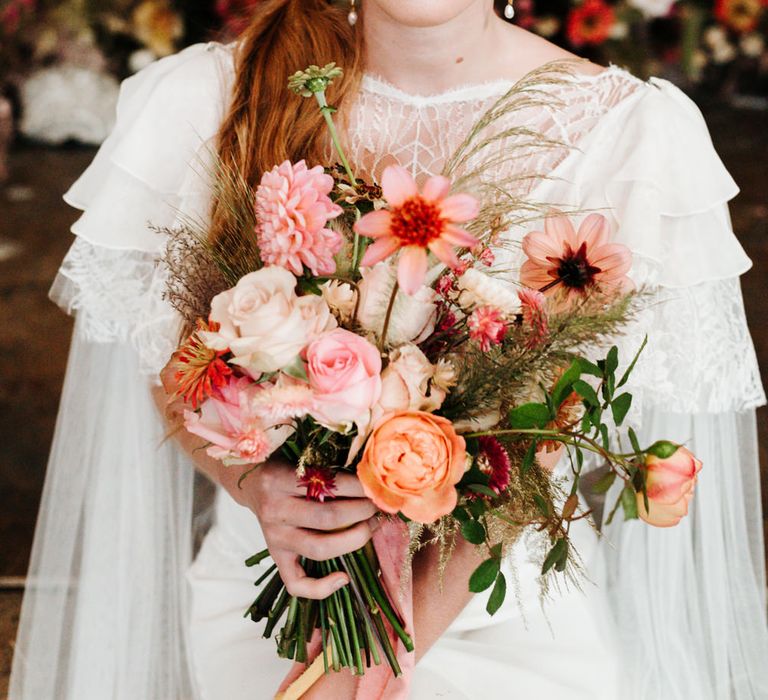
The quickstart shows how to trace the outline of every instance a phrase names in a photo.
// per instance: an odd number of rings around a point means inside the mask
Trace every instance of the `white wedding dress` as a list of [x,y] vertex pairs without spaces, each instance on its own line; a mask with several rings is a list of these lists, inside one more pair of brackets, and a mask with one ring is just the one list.
[[[610,218],[617,239],[633,248],[635,283],[654,289],[657,299],[620,343],[628,358],[648,332],[651,340],[633,377],[634,422],[641,434],[685,441],[705,463],[690,514],[677,529],[655,530],[639,522],[615,523],[600,542],[586,525],[576,534],[592,583],[558,592],[540,609],[535,564],[522,539],[509,566],[518,588],[493,620],[485,614],[483,597],[478,595],[417,667],[410,697],[475,699],[744,700],[768,697],[768,634],[765,616],[765,578],[754,409],[765,401],[737,280],[751,265],[732,232],[726,204],[738,191],[715,153],[698,109],[666,81],[642,82],[612,67],[595,77],[576,77],[568,84],[548,87],[559,102],[508,116],[565,145],[530,151],[502,166],[520,195],[559,205],[601,210]],[[232,49],[214,44],[195,46],[153,65],[123,84],[116,130],[66,198],[84,213],[73,229],[76,237],[51,294],[77,321],[33,553],[11,682],[11,700],[179,700],[256,700],[271,698],[287,667],[255,625],[241,616],[256,592],[242,560],[264,546],[257,520],[220,491],[216,496],[214,523],[193,563],[192,533],[196,525],[192,466],[166,437],[149,391],[174,347],[179,321],[163,299],[162,237],[147,226],[171,226],[182,216],[206,216],[211,144],[226,107],[233,74]],[[429,97],[412,96],[367,75],[349,118],[348,143],[353,162],[373,176],[395,161],[419,178],[439,172],[475,120],[512,86],[504,81],[472,86]],[[519,266],[519,249],[512,244],[497,253],[511,268]],[[537,184],[523,176],[533,171],[554,176]],[[508,232],[509,242],[521,239],[523,229]]]

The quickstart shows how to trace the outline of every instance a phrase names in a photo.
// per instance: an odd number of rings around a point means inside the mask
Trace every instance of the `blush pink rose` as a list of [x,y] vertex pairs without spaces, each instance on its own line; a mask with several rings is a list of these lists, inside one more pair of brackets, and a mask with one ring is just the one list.
[[321,424],[333,430],[346,431],[354,424],[365,425],[370,421],[370,410],[381,397],[382,383],[381,379],[382,361],[378,349],[364,338],[344,329],[337,329],[325,333],[310,344],[306,351],[307,375],[315,397],[315,406],[310,414]]
[[681,446],[670,456],[663,458],[650,454],[646,458],[645,466],[646,478],[646,489],[650,508],[646,510],[642,493],[637,493],[637,501],[640,518],[651,525],[658,527],[671,527],[677,525],[683,517],[687,515],[689,504],[693,497],[697,476],[703,464],[687,449]]

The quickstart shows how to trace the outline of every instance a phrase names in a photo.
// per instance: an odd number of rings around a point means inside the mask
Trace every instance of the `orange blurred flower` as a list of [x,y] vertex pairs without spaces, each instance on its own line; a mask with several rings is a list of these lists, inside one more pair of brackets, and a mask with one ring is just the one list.
[[582,4],[572,9],[567,19],[566,31],[568,39],[573,46],[578,47],[585,45],[599,45],[607,40],[611,30],[616,21],[615,13],[612,7],[608,5],[602,0],[585,0]]
[[763,9],[768,3],[764,0],[716,0],[714,10],[716,18],[722,23],[737,32],[742,33],[750,32],[756,29]]

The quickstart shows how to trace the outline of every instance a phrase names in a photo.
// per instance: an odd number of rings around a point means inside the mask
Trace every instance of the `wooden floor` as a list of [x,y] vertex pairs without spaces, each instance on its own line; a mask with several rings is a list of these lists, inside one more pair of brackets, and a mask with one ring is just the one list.
[[[17,151],[12,158],[12,180],[0,194],[0,306],[3,323],[0,344],[0,445],[0,578],[25,574],[45,465],[67,353],[71,321],[47,300],[47,290],[70,241],[68,228],[75,216],[60,200],[61,194],[93,156],[88,149],[51,150],[28,147]],[[766,193],[765,162],[768,155],[768,133],[765,113],[714,109],[706,112],[720,154],[744,191],[733,205],[734,228],[756,267],[742,279],[750,322],[764,375],[768,377],[768,197]],[[20,596],[18,592],[0,591],[0,698],[5,697]],[[768,461],[768,415],[764,409],[760,412],[760,441],[765,484]],[[764,510],[768,512],[768,501],[763,493]]]

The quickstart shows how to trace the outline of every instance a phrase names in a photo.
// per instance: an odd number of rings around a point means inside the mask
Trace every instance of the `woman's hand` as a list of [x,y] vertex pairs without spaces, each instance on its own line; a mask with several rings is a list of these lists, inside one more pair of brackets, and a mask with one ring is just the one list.
[[164,415],[178,442],[198,468],[226,490],[236,502],[251,509],[259,519],[268,547],[289,593],[294,596],[315,599],[324,599],[349,582],[347,575],[339,572],[320,579],[309,578],[299,563],[299,556],[321,561],[355,551],[367,543],[378,525],[377,508],[365,496],[356,476],[344,473],[336,474],[336,499],[322,503],[306,500],[306,490],[298,485],[294,468],[283,461],[272,460],[259,467],[241,481],[241,476],[251,467],[227,467],[205,455],[200,439],[181,428],[184,406],[180,400],[170,401],[168,396],[174,394],[176,387],[171,362],[161,373],[162,388],[155,388],[155,398],[159,411]]
[[237,502],[251,509],[258,517],[271,555],[279,570],[288,592],[294,596],[315,599],[324,599],[349,582],[345,573],[336,573],[320,579],[309,578],[299,562],[299,557],[320,561],[340,556],[363,547],[370,539],[378,524],[376,506],[365,497],[359,481],[355,476],[343,473],[336,474],[336,499],[322,503],[307,500],[305,489],[298,485],[294,468],[284,462],[271,461],[259,467],[243,481],[241,488],[234,484],[222,483]]

